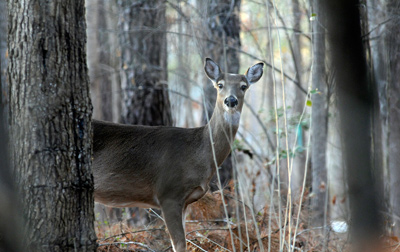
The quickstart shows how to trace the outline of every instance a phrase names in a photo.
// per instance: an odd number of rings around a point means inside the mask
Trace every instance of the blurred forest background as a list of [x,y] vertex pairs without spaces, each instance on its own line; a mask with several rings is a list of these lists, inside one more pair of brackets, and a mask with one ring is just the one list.
[[[86,0],[87,44],[87,61],[93,114],[92,118],[128,124],[198,127],[206,123],[206,114],[211,115],[215,103],[216,91],[203,72],[204,57],[209,57],[219,64],[223,71],[244,74],[248,67],[260,61],[265,63],[263,78],[247,92],[239,130],[231,154],[219,171],[222,178],[222,190],[212,181],[212,192],[189,208],[186,226],[191,251],[267,251],[347,251],[351,222],[364,221],[354,217],[351,198],[366,199],[361,203],[369,218],[365,230],[366,237],[372,233],[388,237],[384,244],[392,251],[399,249],[400,220],[400,3],[396,0],[362,0],[356,5],[360,15],[355,17],[355,25],[360,28],[365,76],[362,93],[366,92],[371,98],[367,115],[367,145],[354,134],[354,139],[345,132],[345,126],[358,127],[358,116],[344,122],[339,112],[356,108],[350,106],[341,111],[338,103],[340,66],[336,64],[334,42],[329,43],[329,17],[318,0],[152,0],[134,1]],[[159,211],[144,209],[113,209],[95,204],[95,227],[102,251],[162,251],[170,246]],[[0,39],[2,98],[2,114],[8,118],[7,51],[7,6],[4,0],[0,4],[1,16]],[[368,159],[370,166],[361,166],[359,176],[346,166],[346,158],[360,158]],[[345,148],[346,141],[361,142],[368,151],[360,153],[357,148]],[[228,205],[228,213],[223,212],[221,191]],[[232,227],[235,239],[231,241],[228,226]],[[352,41],[341,41],[353,51]]]

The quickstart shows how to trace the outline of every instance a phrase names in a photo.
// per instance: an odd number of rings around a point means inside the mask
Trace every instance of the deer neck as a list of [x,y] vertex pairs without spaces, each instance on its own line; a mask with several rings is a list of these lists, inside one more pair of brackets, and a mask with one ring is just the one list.
[[[216,106],[214,110],[213,114],[209,122],[205,128],[207,136],[209,140],[214,146],[216,160],[219,167],[229,154],[231,150],[231,147],[238,129],[239,125],[240,118],[240,114],[241,114],[239,110],[232,114],[224,110],[223,106]],[[210,134],[210,128],[211,130],[211,137]]]

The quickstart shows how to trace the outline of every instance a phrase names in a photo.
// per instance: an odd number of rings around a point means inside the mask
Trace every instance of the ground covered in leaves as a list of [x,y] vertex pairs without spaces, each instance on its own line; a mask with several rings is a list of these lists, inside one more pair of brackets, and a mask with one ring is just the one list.
[[[193,204],[188,208],[186,222],[186,235],[188,251],[196,252],[203,251],[309,251],[353,251],[352,246],[349,242],[348,233],[340,234],[336,233],[330,228],[326,228],[326,233],[322,234],[321,229],[312,229],[307,226],[307,213],[303,214],[298,226],[293,225],[289,230],[288,225],[280,227],[269,215],[268,207],[256,215],[251,215],[249,210],[238,212],[237,203],[242,203],[229,197],[229,193],[227,193],[226,201],[229,206],[228,208],[229,224],[226,220],[220,193],[208,194],[199,201]],[[146,225],[130,227],[123,221],[111,224],[107,222],[97,223],[96,229],[99,246],[98,251],[118,252],[123,251],[173,251],[170,242],[168,232],[162,220],[156,217]],[[379,245],[366,247],[366,251],[376,252],[387,251],[400,252],[400,243],[398,238],[393,236],[389,237],[384,236],[379,238]],[[233,216],[235,211],[239,213],[239,222]]]

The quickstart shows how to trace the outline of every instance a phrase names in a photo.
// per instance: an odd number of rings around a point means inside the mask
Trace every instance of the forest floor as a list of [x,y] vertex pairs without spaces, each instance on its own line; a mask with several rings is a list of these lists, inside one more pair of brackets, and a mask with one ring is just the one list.
[[[235,218],[231,218],[229,228],[224,217],[224,212],[220,193],[209,193],[205,197],[189,206],[187,211],[186,226],[186,235],[188,250],[192,252],[207,251],[308,251],[349,252],[353,250],[348,235],[334,232],[331,228],[327,228],[325,234],[322,234],[321,229],[308,228],[307,213],[302,214],[296,233],[296,239],[293,247],[293,234],[296,230],[296,226],[282,228],[268,216],[269,212],[267,206],[262,213],[252,216],[248,213],[242,214],[238,223]],[[168,233],[162,220],[154,217],[152,222],[145,226],[130,227],[124,221],[112,224],[98,222],[96,226],[99,247],[97,251],[101,252],[140,251],[173,251],[171,245]],[[377,252],[400,252],[400,242],[398,237],[381,236],[379,240],[379,246],[372,246],[368,245],[366,251]],[[225,197],[228,204],[229,217],[236,209],[235,200]],[[290,247],[288,243],[288,237],[292,237]],[[257,222],[257,231],[254,226],[253,222]]]

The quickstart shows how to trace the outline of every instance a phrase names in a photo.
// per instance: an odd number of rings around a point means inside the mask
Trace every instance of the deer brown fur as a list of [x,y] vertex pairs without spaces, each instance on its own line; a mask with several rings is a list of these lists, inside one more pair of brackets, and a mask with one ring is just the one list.
[[194,128],[165,127],[161,126],[143,126],[125,125],[93,120],[94,135],[93,140],[93,149],[94,153],[93,168],[95,187],[95,200],[106,205],[117,207],[128,207],[161,208],[172,242],[174,250],[178,252],[186,251],[186,243],[184,227],[184,213],[188,205],[201,198],[209,188],[208,184],[215,172],[217,167],[221,165],[230,152],[232,142],[239,126],[240,115],[243,105],[244,94],[249,86],[261,79],[263,64],[259,63],[249,68],[245,75],[222,73],[218,65],[210,59],[205,60],[205,71],[218,91],[217,99],[214,112],[208,124],[202,127]]

